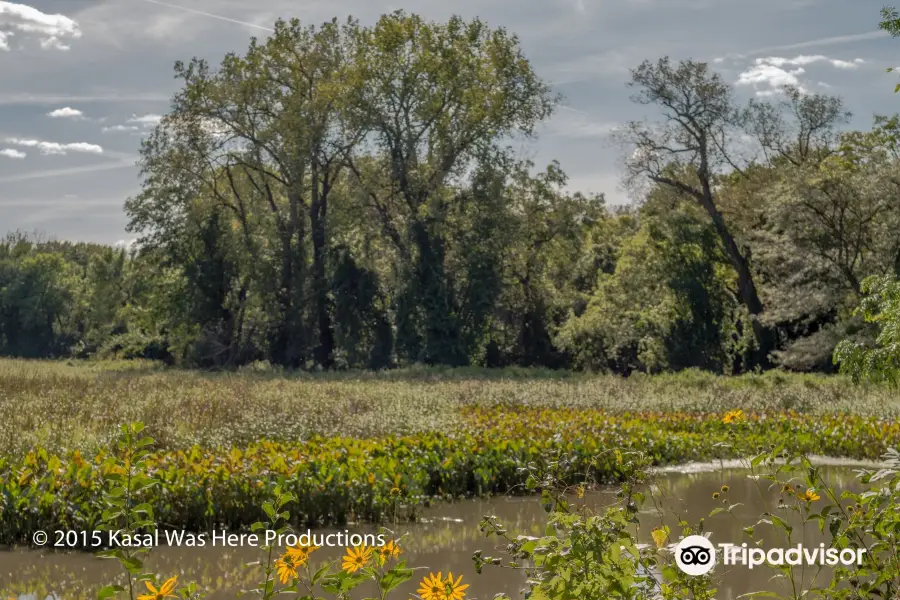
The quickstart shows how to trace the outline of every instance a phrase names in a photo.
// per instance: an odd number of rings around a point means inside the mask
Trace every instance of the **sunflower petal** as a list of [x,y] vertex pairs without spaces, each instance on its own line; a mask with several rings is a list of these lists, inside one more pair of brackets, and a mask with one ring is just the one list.
[[169,595],[174,591],[176,584],[177,580],[177,576],[173,576],[173,577],[167,580],[162,586],[159,591],[159,594],[164,596]]

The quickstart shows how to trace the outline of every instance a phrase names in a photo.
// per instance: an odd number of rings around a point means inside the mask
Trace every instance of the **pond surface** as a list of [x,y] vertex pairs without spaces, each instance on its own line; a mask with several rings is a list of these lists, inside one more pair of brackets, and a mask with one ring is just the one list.
[[[425,512],[425,522],[395,527],[398,534],[406,534],[403,545],[409,565],[462,575],[469,585],[467,600],[489,600],[502,591],[517,599],[526,578],[520,573],[506,569],[486,568],[481,576],[475,573],[471,556],[478,549],[491,556],[504,556],[495,539],[484,539],[477,526],[484,515],[497,515],[511,534],[541,535],[547,516],[535,498],[494,498],[433,507]],[[641,514],[641,541],[650,542],[649,530],[663,522],[671,528],[676,542],[679,517],[693,524],[705,517],[713,542],[740,543],[747,541],[741,529],[756,522],[761,512],[775,506],[780,495],[779,489],[767,490],[768,482],[754,482],[745,470],[727,463],[712,465],[691,465],[659,471],[654,487]],[[8,598],[27,600],[96,598],[97,589],[119,580],[119,565],[84,553],[41,553],[33,550],[0,551],[0,590]],[[231,599],[258,582],[259,572],[243,565],[261,558],[260,550],[252,548],[191,548],[161,547],[154,550],[146,566],[165,577],[178,574],[180,583],[196,581],[200,590],[207,590],[210,599]],[[743,594],[757,591],[786,592],[792,583],[771,578],[774,572],[763,567],[751,570],[741,565],[726,567],[720,564],[715,571],[719,599],[734,599]],[[826,480],[838,491],[862,489],[853,472],[862,465],[834,461],[822,467]],[[828,584],[830,574],[822,567],[805,567],[795,583],[805,586]],[[802,543],[813,548],[826,539],[813,524],[796,532],[792,545]],[[593,507],[600,508],[615,501],[612,491],[589,494],[585,500]],[[767,548],[787,546],[769,529],[757,529],[755,538],[762,538]],[[709,518],[709,512],[722,505],[723,498],[737,505],[732,514],[721,513]],[[325,548],[312,555],[322,561],[340,556],[342,549]],[[415,591],[416,585],[409,581],[400,588],[399,599]],[[716,500],[711,496],[724,485],[729,486],[728,493]],[[350,526],[352,533],[375,530]],[[429,572],[424,570],[416,575],[416,581]]]

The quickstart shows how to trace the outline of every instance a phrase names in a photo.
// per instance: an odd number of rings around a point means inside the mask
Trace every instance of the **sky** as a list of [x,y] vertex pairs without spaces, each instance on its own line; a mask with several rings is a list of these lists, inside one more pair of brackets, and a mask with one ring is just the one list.
[[877,31],[881,0],[477,0],[390,0],[31,0],[26,4],[0,0],[0,233],[17,230],[42,233],[44,237],[121,244],[136,236],[127,233],[123,201],[141,188],[136,159],[141,139],[167,111],[178,84],[173,77],[174,62],[199,57],[217,65],[227,52],[244,53],[252,36],[266,37],[277,19],[296,17],[309,24],[352,15],[369,25],[381,14],[402,8],[433,20],[446,20],[453,12],[467,18],[478,17],[517,34],[535,69],[565,99],[555,115],[540,127],[538,139],[519,151],[541,166],[557,159],[570,177],[569,189],[603,193],[611,204],[630,201],[620,182],[621,151],[608,136],[617,125],[652,115],[630,101],[629,70],[645,60],[666,57],[706,61],[735,87],[742,102],[755,96],[776,100],[780,84],[794,84],[809,92],[841,96],[854,115],[851,127],[868,128],[874,115],[900,112],[900,95],[893,95],[895,76],[884,71],[900,53],[900,42]]

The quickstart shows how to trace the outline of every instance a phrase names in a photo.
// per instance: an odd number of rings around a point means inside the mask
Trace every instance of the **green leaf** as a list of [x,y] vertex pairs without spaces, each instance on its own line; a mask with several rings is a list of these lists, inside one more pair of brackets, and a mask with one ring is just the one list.
[[339,594],[348,592],[369,578],[369,574],[362,572],[350,574],[340,570],[340,572],[327,578],[322,581],[322,588],[333,594]]
[[97,596],[98,600],[106,600],[115,597],[119,593],[125,591],[123,587],[118,585],[107,585],[99,590]]
[[378,585],[386,592],[392,590],[402,583],[412,578],[413,576],[413,570],[408,568],[398,568],[396,567],[385,573]]
[[324,576],[334,563],[334,561],[328,563],[322,567],[314,573],[311,579],[311,583],[315,584]]

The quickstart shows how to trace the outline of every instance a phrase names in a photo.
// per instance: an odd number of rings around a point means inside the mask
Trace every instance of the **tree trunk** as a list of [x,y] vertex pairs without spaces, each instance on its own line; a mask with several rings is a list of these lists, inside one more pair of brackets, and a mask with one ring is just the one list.
[[327,236],[326,226],[328,185],[324,182],[320,193],[319,185],[318,165],[314,162],[312,168],[312,198],[310,206],[311,233],[313,246],[312,284],[313,284],[316,321],[318,332],[318,344],[315,350],[315,361],[325,369],[333,367],[334,336],[328,292],[329,288],[326,273]]
[[751,324],[758,347],[753,358],[753,366],[759,366],[765,368],[771,366],[769,355],[775,348],[775,339],[774,332],[762,324],[759,318],[763,311],[764,307],[757,291],[748,259],[740,250],[722,215],[715,204],[708,178],[701,177],[703,192],[695,198],[708,214],[723,244],[727,256],[737,275],[738,283],[738,293],[751,318]]
[[440,364],[452,366],[462,366],[468,364],[468,358],[462,347],[462,338],[458,319],[444,267],[444,251],[441,241],[429,232],[427,224],[417,219],[412,223],[412,231],[418,254],[415,270],[417,299],[424,310],[425,324],[424,359],[427,364]]
[[[303,302],[304,264],[303,247],[305,234],[298,208],[300,197],[290,192],[290,222],[279,225],[279,236],[281,240],[282,261],[279,285],[276,294],[279,312],[273,347],[273,359],[277,364],[291,368],[301,367],[306,359],[306,325],[303,318]],[[297,245],[295,249],[292,243],[295,237]]]
[[751,319],[751,325],[757,344],[757,349],[753,357],[751,366],[767,367],[771,365],[770,354],[775,348],[775,332],[770,328],[764,327],[759,318],[764,309],[754,282],[749,260],[741,251],[736,242],[715,203],[709,178],[706,174],[705,168],[701,167],[696,173],[703,189],[698,189],[675,179],[663,176],[651,176],[651,180],[661,184],[667,185],[692,198],[703,208],[711,219],[723,245],[727,258],[738,276],[738,294],[741,302],[747,309]]

